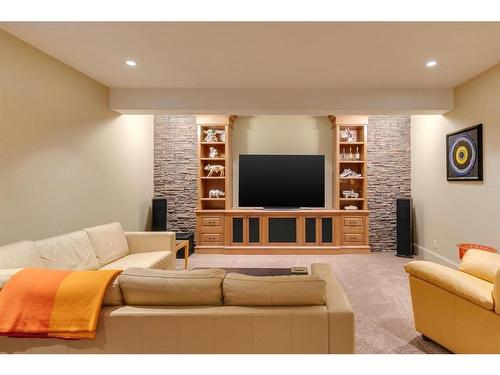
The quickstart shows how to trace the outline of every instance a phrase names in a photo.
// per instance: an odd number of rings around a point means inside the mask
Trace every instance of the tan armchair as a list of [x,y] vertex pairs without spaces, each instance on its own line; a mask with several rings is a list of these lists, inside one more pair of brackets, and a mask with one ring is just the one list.
[[411,261],[404,267],[409,275],[410,289],[416,330],[428,338],[457,353],[500,353],[500,255],[472,249],[467,251],[461,262],[459,271],[457,270],[427,261]]

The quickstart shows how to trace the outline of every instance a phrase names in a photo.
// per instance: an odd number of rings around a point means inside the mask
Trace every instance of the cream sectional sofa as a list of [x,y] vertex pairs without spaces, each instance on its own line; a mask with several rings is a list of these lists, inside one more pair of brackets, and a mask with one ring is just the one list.
[[328,264],[312,264],[310,276],[289,276],[259,277],[225,273],[219,269],[180,271],[133,268],[127,269],[118,277],[113,300],[106,299],[101,311],[95,340],[68,340],[0,337],[0,353],[354,353],[354,314],[342,289]]
[[125,269],[131,267],[166,269],[175,269],[175,232],[124,232],[120,223],[111,223],[37,241],[22,241],[0,247],[0,274],[6,275],[27,267],[35,267],[53,269],[87,270],[108,269]]

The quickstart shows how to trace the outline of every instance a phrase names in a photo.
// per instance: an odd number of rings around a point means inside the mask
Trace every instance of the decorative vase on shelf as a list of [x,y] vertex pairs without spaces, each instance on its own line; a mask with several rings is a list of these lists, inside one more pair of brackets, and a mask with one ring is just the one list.
[[354,156],[355,160],[360,160],[360,156],[359,149],[360,148],[356,147],[356,151]]

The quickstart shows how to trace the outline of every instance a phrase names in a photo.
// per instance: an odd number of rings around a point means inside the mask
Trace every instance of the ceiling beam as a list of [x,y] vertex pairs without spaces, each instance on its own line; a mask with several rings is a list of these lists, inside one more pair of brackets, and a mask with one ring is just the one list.
[[112,110],[125,114],[151,114],[194,115],[215,114],[262,115],[306,115],[351,114],[442,114],[453,109],[453,89],[366,89],[362,90],[344,89],[186,89],[110,88],[110,106]]

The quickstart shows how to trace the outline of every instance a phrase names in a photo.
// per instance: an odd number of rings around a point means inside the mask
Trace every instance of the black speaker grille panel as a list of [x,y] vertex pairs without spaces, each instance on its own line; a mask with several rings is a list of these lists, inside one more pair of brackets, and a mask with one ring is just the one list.
[[167,231],[167,200],[164,198],[154,198],[152,206],[152,231]]
[[268,239],[269,243],[292,243],[296,242],[296,218],[269,218],[269,227],[268,225],[269,233],[269,237]]
[[396,200],[396,218],[397,216],[396,241],[397,255],[401,256],[410,257],[413,255],[412,223],[412,206],[413,206],[411,198],[401,198]]
[[249,242],[252,243],[256,243],[260,242],[260,219],[258,218],[249,218]]
[[332,218],[323,218],[321,219],[322,231],[322,243],[333,243],[333,239]]
[[306,218],[305,221],[305,242],[308,243],[315,243],[316,241],[316,219],[314,218]]
[[232,224],[233,222],[232,241],[234,243],[243,243],[243,218],[233,218]]

